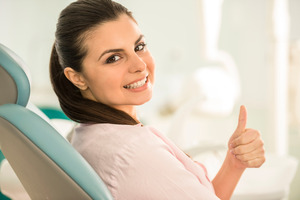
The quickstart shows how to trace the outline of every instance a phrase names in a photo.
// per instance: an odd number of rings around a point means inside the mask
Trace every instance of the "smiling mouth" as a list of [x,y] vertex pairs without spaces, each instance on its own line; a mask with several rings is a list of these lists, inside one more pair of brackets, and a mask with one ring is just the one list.
[[143,79],[132,84],[127,85],[123,86],[125,89],[135,89],[141,87],[145,85],[148,79],[148,76]]

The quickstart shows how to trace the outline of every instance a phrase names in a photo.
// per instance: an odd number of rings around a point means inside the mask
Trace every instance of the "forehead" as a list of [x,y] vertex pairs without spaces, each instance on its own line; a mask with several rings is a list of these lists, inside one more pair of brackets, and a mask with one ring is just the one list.
[[84,43],[88,50],[105,50],[108,48],[121,48],[125,45],[130,44],[132,45],[141,34],[141,32],[138,26],[134,20],[125,14],[123,14],[115,20],[103,23],[96,27],[91,31],[88,34],[86,38]]

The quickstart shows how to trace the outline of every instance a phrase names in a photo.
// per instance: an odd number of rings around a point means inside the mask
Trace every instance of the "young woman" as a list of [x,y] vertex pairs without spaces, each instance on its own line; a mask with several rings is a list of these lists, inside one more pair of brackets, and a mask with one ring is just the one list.
[[56,37],[52,52],[50,64],[50,74],[53,87],[58,97],[63,111],[72,119],[80,124],[76,130],[72,139],[72,144],[90,164],[103,180],[115,199],[171,200],[206,199],[230,199],[236,185],[239,179],[246,168],[261,166],[265,160],[263,144],[258,131],[251,129],[246,129],[247,116],[245,107],[241,106],[238,126],[228,143],[228,153],[220,170],[212,182],[207,178],[205,167],[189,158],[170,141],[158,131],[139,122],[136,111],[135,106],[143,104],[151,99],[154,80],[155,64],[146,44],[145,38],[132,15],[125,7],[109,0],[80,0],[71,4],[62,11],[57,24]]

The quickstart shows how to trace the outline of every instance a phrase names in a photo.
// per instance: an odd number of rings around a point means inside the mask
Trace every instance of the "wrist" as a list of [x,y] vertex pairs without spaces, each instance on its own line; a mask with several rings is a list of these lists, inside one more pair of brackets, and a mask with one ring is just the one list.
[[235,160],[235,156],[228,151],[225,159],[221,167],[221,168],[214,179],[213,179],[212,183],[214,187],[216,195],[221,199],[224,200],[230,199],[237,184],[244,171],[247,168],[239,166]]
[[243,166],[240,161],[238,161],[236,157],[228,150],[226,156],[226,157],[223,164],[226,165],[229,170],[233,170],[237,172],[242,172],[247,168],[244,164]]

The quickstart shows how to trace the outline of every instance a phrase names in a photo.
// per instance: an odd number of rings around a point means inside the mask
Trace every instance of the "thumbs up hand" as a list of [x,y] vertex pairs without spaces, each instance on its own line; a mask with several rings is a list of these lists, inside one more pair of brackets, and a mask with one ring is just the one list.
[[261,166],[265,161],[264,148],[264,144],[261,138],[259,131],[252,129],[246,128],[247,118],[247,111],[245,106],[241,106],[237,128],[231,137],[228,143],[228,153],[229,159],[231,163],[234,167],[242,169],[247,168],[256,168]]

